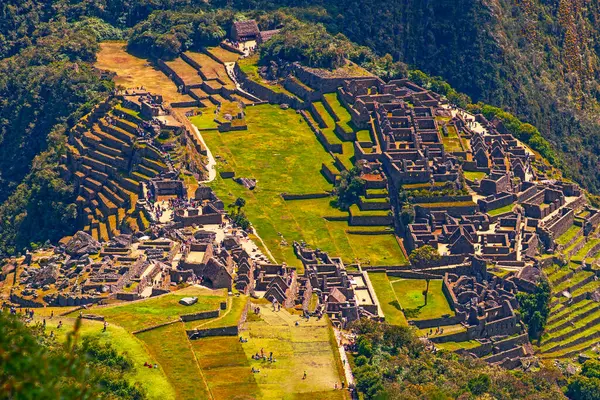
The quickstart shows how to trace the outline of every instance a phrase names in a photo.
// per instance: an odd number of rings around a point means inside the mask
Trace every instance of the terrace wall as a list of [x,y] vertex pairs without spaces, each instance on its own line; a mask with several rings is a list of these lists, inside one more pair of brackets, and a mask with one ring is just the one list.
[[276,104],[287,104],[296,109],[306,109],[309,105],[298,98],[294,98],[284,93],[278,93],[248,78],[247,75],[242,72],[237,63],[234,65],[234,72],[237,79],[241,86],[247,91],[260,99],[266,100],[271,103]]

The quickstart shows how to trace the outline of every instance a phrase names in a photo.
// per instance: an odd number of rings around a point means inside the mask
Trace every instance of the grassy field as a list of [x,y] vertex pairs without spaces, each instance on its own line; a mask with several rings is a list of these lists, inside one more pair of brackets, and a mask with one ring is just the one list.
[[[148,348],[144,343],[121,327],[111,324],[103,332],[103,323],[98,321],[83,320],[78,333],[80,337],[96,337],[103,343],[110,342],[117,351],[127,353],[133,362],[135,369],[131,372],[127,373],[126,377],[132,382],[139,382],[146,392],[150,399],[175,399],[176,395],[174,387],[168,379],[161,365],[156,369],[150,369],[143,366],[146,361],[152,364],[159,362],[150,352]],[[36,321],[40,321],[44,317],[49,316],[51,309],[55,311],[53,320],[47,319],[47,331],[53,331],[59,341],[64,341],[68,333],[72,332],[75,324],[76,318],[57,316],[61,311],[65,311],[65,308],[54,307],[45,309],[36,310]],[[63,324],[62,329],[56,329],[56,325],[61,320]]]
[[393,325],[407,326],[408,324],[395,293],[385,272],[373,272],[368,274],[370,280],[375,290],[381,308],[384,314],[386,322]]
[[[319,398],[336,399],[343,399],[347,392],[334,389],[334,383],[340,384],[342,378],[337,373],[335,349],[331,347],[329,326],[325,317],[319,321],[313,318],[309,322],[284,310],[277,312],[271,311],[271,306],[261,306],[260,318],[254,318],[246,324],[247,331],[242,335],[250,339],[242,347],[251,366],[261,370],[254,377],[263,399],[292,399],[296,398],[311,399]],[[251,358],[253,354],[260,353],[262,348],[268,357],[271,351],[277,362],[271,363],[264,360],[255,360]],[[307,380],[301,379],[305,370],[307,374]],[[297,320],[299,325],[295,326]]]
[[[222,290],[218,291],[213,291],[208,289],[193,287],[189,287],[175,293],[153,298],[146,300],[108,307],[92,308],[90,312],[96,314],[105,316],[107,321],[121,326],[130,331],[134,331],[155,325],[171,321],[177,320],[180,315],[203,311],[206,311],[218,309],[220,302],[224,301],[226,293]],[[185,306],[178,303],[181,298],[191,296],[195,296],[199,297],[199,301],[195,304],[190,306]]]
[[442,291],[442,280],[431,280],[427,297],[427,304],[425,304],[423,293],[426,287],[426,281],[415,279],[392,279],[390,280],[397,298],[409,319],[426,319],[437,318],[447,314],[454,315]]
[[348,213],[334,208],[330,205],[331,198],[286,201],[279,195],[284,192],[297,194],[310,193],[322,193],[333,189],[320,171],[322,163],[331,161],[331,157],[325,151],[303,119],[292,110],[283,110],[274,105],[246,107],[246,120],[249,131],[221,133],[217,131],[202,132],[212,153],[221,157],[217,167],[221,170],[234,170],[237,177],[250,177],[258,180],[256,189],[251,191],[229,179],[217,178],[212,184],[218,196],[227,204],[242,196],[246,201],[245,212],[278,262],[286,261],[289,265],[300,266],[291,246],[294,240],[304,240],[309,244],[329,252],[334,256],[341,256],[346,262],[353,262],[357,259],[374,264],[393,265],[407,262],[392,234],[366,237],[347,234],[348,224],[343,221],[328,221],[322,217],[348,217]]
[[94,65],[99,69],[111,71],[116,73],[115,83],[126,88],[132,88],[142,86],[153,93],[162,94],[165,100],[169,102],[189,101],[194,100],[189,96],[178,93],[176,85],[164,74],[148,60],[136,57],[126,52],[126,42],[117,41],[115,42],[104,42],[100,44],[101,48],[97,55],[97,61]]
[[211,337],[190,341],[199,365],[206,380],[211,393],[215,399],[254,399],[260,397],[260,392],[250,365],[243,348],[237,337]]
[[175,390],[177,399],[210,399],[211,397],[203,375],[199,367],[186,334],[182,323],[177,323],[138,334],[137,337],[144,342],[152,355],[156,361],[165,372],[168,378]]

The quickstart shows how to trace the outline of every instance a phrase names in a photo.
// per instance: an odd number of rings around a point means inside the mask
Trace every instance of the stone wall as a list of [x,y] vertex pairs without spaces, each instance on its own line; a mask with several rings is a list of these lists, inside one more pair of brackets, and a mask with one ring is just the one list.
[[273,104],[287,104],[296,109],[306,109],[309,105],[298,98],[292,97],[284,93],[278,93],[269,88],[250,79],[242,72],[237,63],[235,63],[234,71],[236,78],[244,90],[257,97],[260,99],[265,100]]
[[205,319],[216,318],[218,317],[220,313],[220,309],[216,309],[218,310],[207,311],[189,314],[185,314],[180,316],[180,319],[184,322],[199,320]]
[[322,95],[322,91],[316,91],[300,82],[297,78],[291,75],[284,79],[283,84],[284,88],[302,99],[307,102],[317,101]]
[[231,326],[227,327],[213,328],[208,329],[194,330],[186,330],[186,335],[187,333],[189,339],[193,340],[202,338],[206,337],[221,336],[236,336],[239,334],[239,330],[238,326]]
[[415,213],[416,217],[421,218],[426,217],[433,211],[446,211],[451,216],[458,217],[458,216],[474,214],[477,210],[477,206],[474,204],[471,206],[464,206],[450,207],[446,205],[445,206],[423,207],[419,204],[415,204]]
[[326,198],[331,196],[331,194],[327,192],[324,192],[320,193],[310,193],[300,194],[280,193],[281,197],[285,200],[298,200],[311,199]]

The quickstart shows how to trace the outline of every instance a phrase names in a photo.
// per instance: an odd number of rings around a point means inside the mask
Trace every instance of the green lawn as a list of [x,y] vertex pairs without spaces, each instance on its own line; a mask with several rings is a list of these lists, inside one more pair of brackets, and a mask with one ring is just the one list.
[[459,152],[464,150],[461,144],[461,140],[455,127],[453,126],[447,126],[448,136],[446,136],[442,133],[440,133],[445,150],[449,152]]
[[237,177],[252,177],[258,180],[257,186],[252,192],[230,179],[217,178],[211,185],[221,199],[227,204],[242,196],[246,201],[245,212],[278,263],[284,261],[293,266],[302,267],[293,252],[292,245],[293,241],[305,240],[308,244],[329,252],[333,256],[340,256],[347,262],[353,262],[356,258],[374,263],[385,262],[386,266],[406,263],[403,253],[391,234],[365,238],[347,234],[348,224],[343,221],[328,221],[322,217],[348,217],[348,214],[330,206],[331,198],[286,201],[279,195],[284,192],[297,194],[306,193],[321,193],[332,190],[332,186],[320,172],[322,163],[328,163],[332,160],[303,119],[292,110],[283,110],[274,105],[246,107],[246,119],[249,131],[220,133],[216,131],[204,132],[203,136],[212,152],[222,158],[217,168],[234,170]]
[[189,322],[196,325],[196,328],[202,329],[209,328],[217,328],[234,326],[238,324],[248,301],[248,296],[235,296],[227,299],[227,309],[222,311],[220,317],[214,319]]
[[253,399],[260,398],[260,392],[249,362],[238,337],[211,337],[190,341],[202,372],[206,380],[212,396],[216,399]]
[[477,347],[481,345],[480,343],[474,340],[469,340],[471,341],[456,342],[454,341],[442,343],[436,343],[435,346],[441,349],[451,351],[455,351],[461,349],[471,349]]
[[[150,369],[143,366],[146,361],[152,364],[158,361],[149,351],[145,344],[133,335],[127,332],[124,328],[111,324],[109,324],[106,331],[103,331],[103,323],[99,321],[83,320],[79,331],[79,335],[97,337],[102,343],[109,342],[115,347],[117,351],[127,353],[133,362],[135,369],[125,375],[133,383],[138,381],[146,391],[150,399],[176,399],[174,385],[168,380],[161,364],[159,369]],[[71,332],[77,318],[62,317],[58,317],[55,310],[55,316],[52,321],[47,319],[47,329],[54,331],[58,340],[65,340],[67,333]],[[56,329],[55,325],[61,320],[64,326],[60,329]],[[41,319],[42,314],[38,314]]]
[[581,229],[581,227],[574,225],[572,225],[568,230],[555,240],[559,245],[563,245],[563,246],[570,242]]
[[177,399],[209,399],[211,398],[203,375],[199,367],[186,334],[182,323],[178,323],[141,333],[136,336],[145,343],[151,354],[166,374],[175,389]]
[[216,115],[214,114],[215,108],[213,107],[208,107],[201,110],[202,114],[197,115],[190,118],[190,120],[199,130],[212,129],[218,129],[218,124],[215,120]]
[[370,272],[368,275],[377,297],[381,308],[384,314],[386,322],[393,325],[407,326],[408,324],[394,291],[385,272]]
[[[94,314],[103,315],[109,323],[114,323],[123,327],[129,331],[134,331],[166,322],[177,320],[180,315],[203,311],[219,309],[219,303],[225,300],[225,292],[193,287],[188,288],[166,295],[145,300],[107,307],[103,307],[91,308],[89,312]],[[199,301],[195,304],[190,306],[185,306],[178,303],[181,298],[191,296],[195,296],[199,297]]]
[[338,97],[337,93],[329,93],[324,95],[325,100],[327,102],[339,119],[339,125],[345,130],[351,132],[353,130],[350,124],[351,122],[351,116],[347,109],[343,106]]
[[[330,327],[326,318],[319,320],[312,318],[308,322],[297,315],[293,315],[284,310],[273,312],[270,305],[262,305],[260,317],[246,323],[247,330],[241,335],[248,338],[248,342],[241,344],[251,367],[260,369],[259,373],[254,374],[254,378],[259,387],[262,399],[290,399],[294,398],[311,399],[318,398],[343,399],[347,392],[334,390],[334,383],[340,384],[342,378],[338,373],[336,354],[337,349],[332,348],[330,340]],[[259,352],[262,348],[267,356],[272,352],[276,362],[272,363],[262,360],[253,360],[251,356]],[[308,378],[301,379],[305,370]],[[236,354],[235,360],[242,362]],[[237,369],[233,366],[232,373]],[[299,326],[295,325],[298,320]],[[208,378],[210,386],[210,375]]]
[[487,174],[485,172],[473,171],[463,171],[464,177],[469,180],[474,181],[475,179],[480,180],[484,178]]
[[492,210],[488,211],[488,214],[491,216],[495,216],[512,211],[514,204],[511,203],[511,204]]
[[399,279],[391,278],[390,280],[396,296],[408,319],[425,319],[438,318],[446,314],[454,315],[442,291],[442,280],[431,280],[427,297],[427,304],[425,305],[423,293],[426,287],[426,281],[415,279]]

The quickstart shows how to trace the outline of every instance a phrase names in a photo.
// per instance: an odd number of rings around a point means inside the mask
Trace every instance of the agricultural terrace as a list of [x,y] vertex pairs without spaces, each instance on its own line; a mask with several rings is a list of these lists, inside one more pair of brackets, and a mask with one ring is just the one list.
[[[217,178],[211,185],[221,199],[227,204],[232,203],[238,196],[246,199],[245,212],[277,261],[300,267],[300,263],[293,253],[292,242],[302,240],[313,246],[329,252],[333,256],[342,256],[347,263],[358,261],[375,265],[392,265],[405,264],[406,260],[393,234],[371,235],[366,241],[364,236],[349,233],[347,221],[349,214],[332,207],[330,197],[314,199],[284,201],[280,193],[302,194],[321,193],[332,190],[332,186],[320,172],[322,164],[331,162],[331,157],[324,149],[303,119],[292,110],[283,110],[274,104],[246,107],[247,131],[221,133],[215,130],[203,131],[203,136],[212,152],[218,160],[218,171],[234,171],[237,177],[255,178],[259,182],[253,192],[229,179]],[[192,123],[198,123],[198,119],[192,119]],[[331,217],[342,221],[330,221]]]
[[126,52],[126,43],[121,41],[101,42],[95,66],[100,69],[110,71],[116,73],[115,83],[126,88],[130,88],[143,86],[152,93],[160,93],[166,101],[171,102],[192,101],[193,99],[189,96],[178,93],[176,84],[168,78],[165,74],[148,60],[136,57]]

